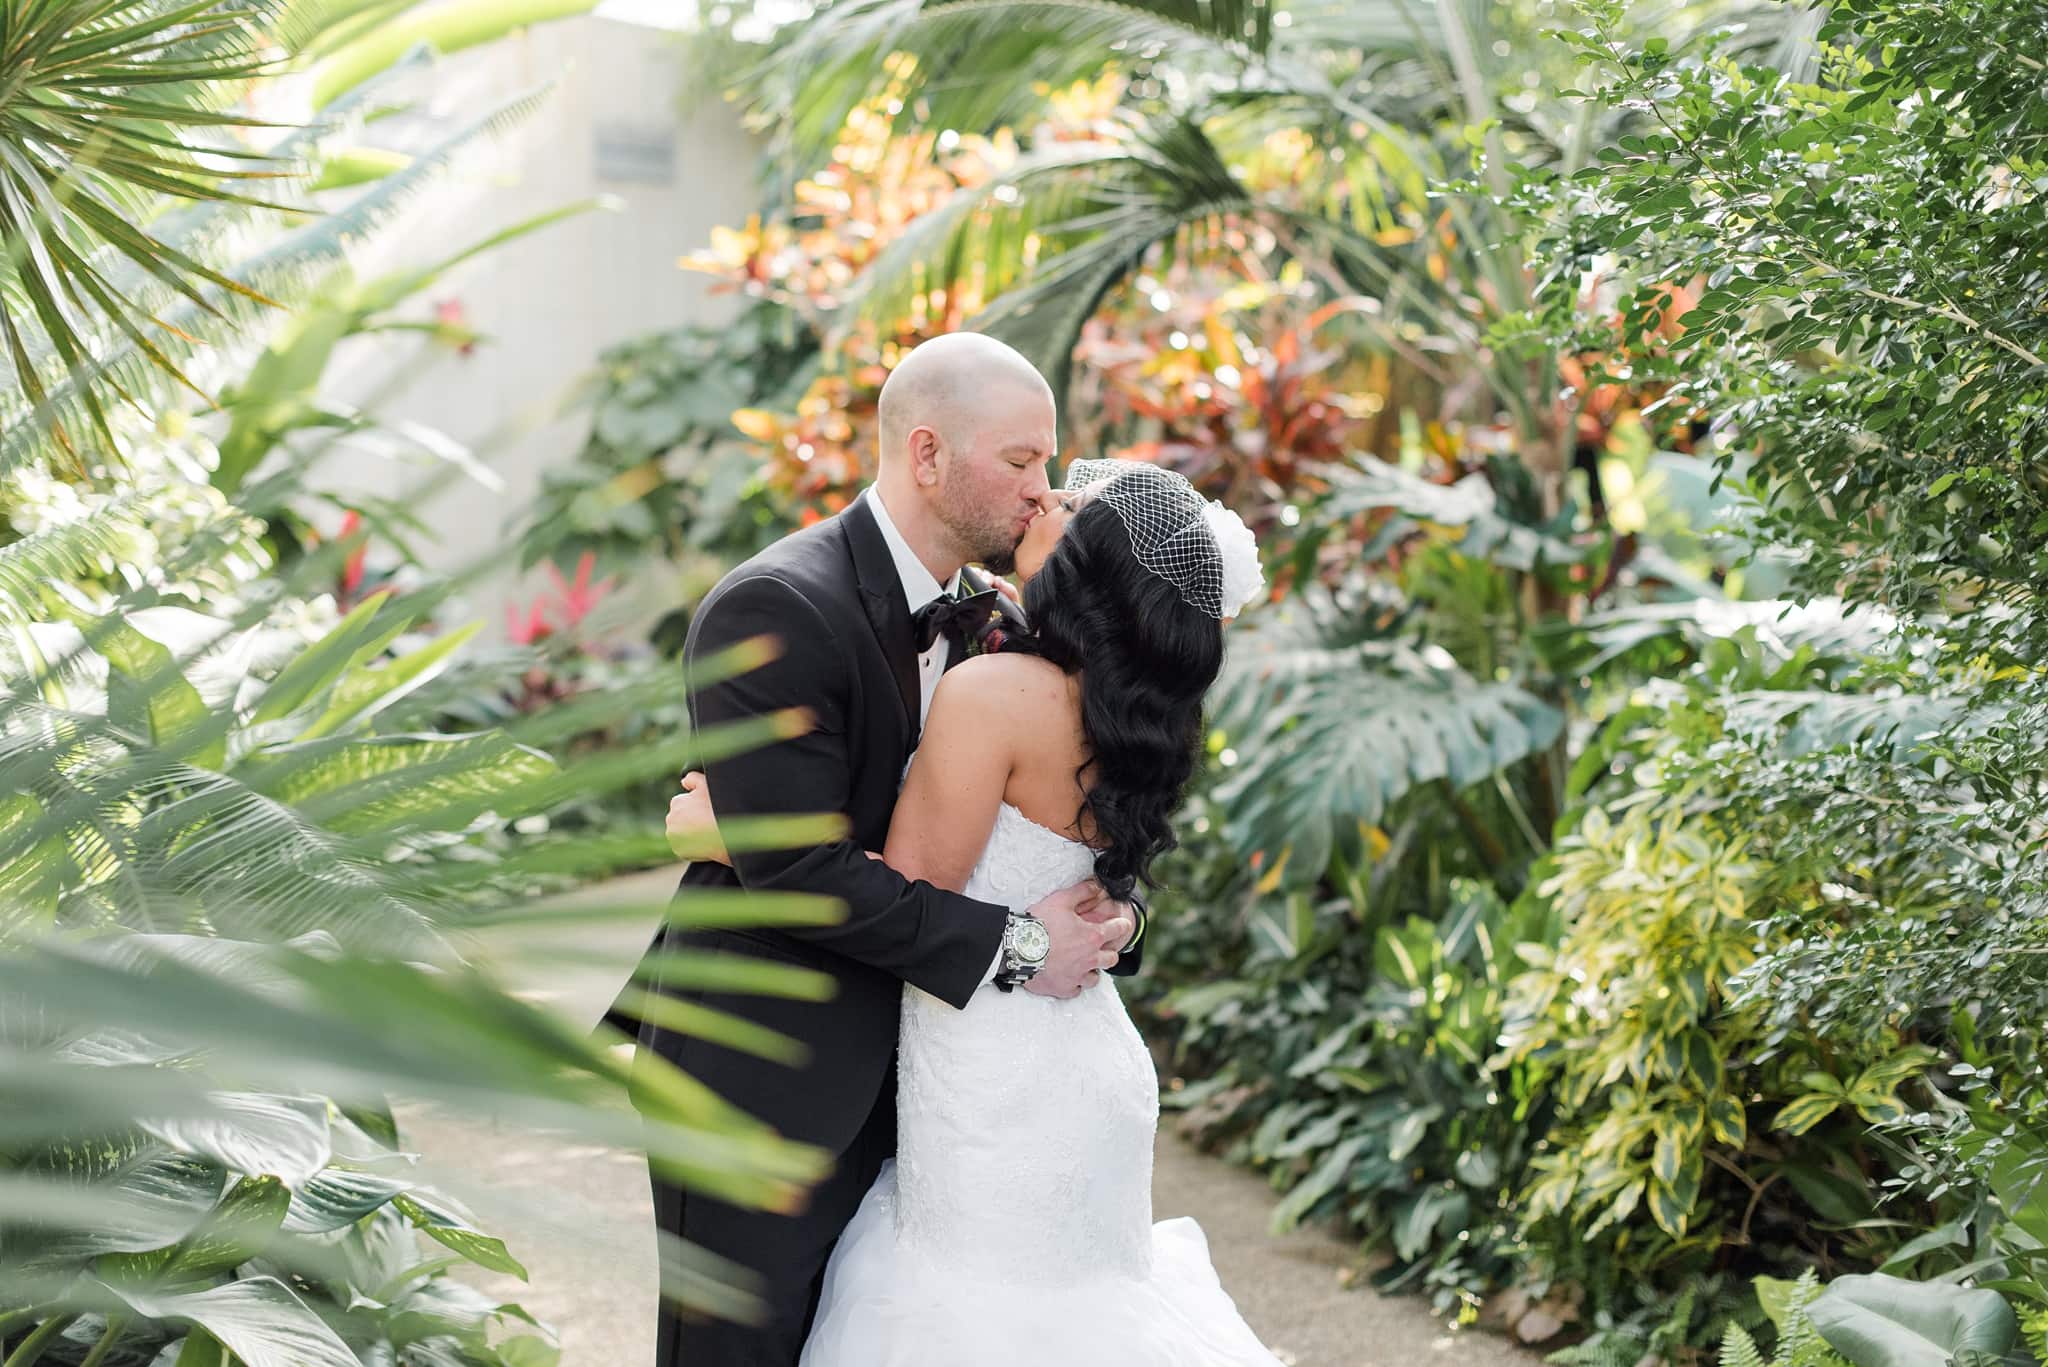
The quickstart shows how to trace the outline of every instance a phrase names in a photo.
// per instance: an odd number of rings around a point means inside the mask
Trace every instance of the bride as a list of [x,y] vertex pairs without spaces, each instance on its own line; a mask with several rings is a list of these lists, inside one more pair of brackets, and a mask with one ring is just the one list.
[[[899,1033],[898,1146],[835,1248],[801,1365],[814,1367],[1276,1367],[1218,1283],[1199,1224],[1189,1218],[1152,1222],[1150,1181],[1159,1096],[1153,1063],[1113,986],[1098,977],[1070,1001],[986,984],[963,1011],[905,987]],[[1048,893],[1092,875],[1113,898],[1125,901],[1175,839],[1171,825],[1203,740],[1202,702],[1222,663],[1222,627],[1261,587],[1254,540],[1242,523],[1175,474],[1132,461],[1075,461],[1063,490],[1048,495],[1015,556],[1031,633],[949,670],[939,684],[881,856],[901,874],[1023,912]]]

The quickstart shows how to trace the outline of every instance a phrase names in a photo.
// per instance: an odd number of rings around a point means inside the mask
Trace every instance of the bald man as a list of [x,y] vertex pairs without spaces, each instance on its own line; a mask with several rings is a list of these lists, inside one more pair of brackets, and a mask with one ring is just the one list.
[[[1136,969],[1133,908],[1103,901],[1092,882],[1069,887],[1021,914],[901,876],[865,852],[884,848],[897,793],[941,674],[960,650],[944,633],[924,644],[912,626],[922,610],[961,590],[962,568],[975,563],[1004,574],[1044,495],[1056,445],[1054,396],[1022,355],[992,338],[963,332],[920,344],[890,374],[881,393],[878,480],[840,515],[787,537],[728,574],[697,609],[685,645],[685,683],[731,645],[765,634],[782,646],[774,662],[741,677],[690,688],[692,725],[708,728],[804,707],[817,719],[807,735],[706,766],[719,818],[837,811],[849,820],[848,838],[808,849],[732,855],[732,865],[693,863],[682,886],[826,894],[845,903],[846,917],[832,926],[737,930],[662,929],[650,950],[735,953],[825,971],[838,985],[827,1003],[667,989],[666,993],[748,1020],[802,1042],[807,1059],[794,1068],[642,1022],[639,1046],[670,1061],[781,1132],[832,1152],[836,1167],[797,1215],[747,1211],[653,1178],[658,1227],[758,1273],[767,1318],[748,1327],[662,1308],[656,1367],[796,1367],[831,1249],[895,1145],[895,1054],[902,983],[963,1009],[986,981],[1065,998],[1096,972]],[[657,964],[635,977],[660,988]]]

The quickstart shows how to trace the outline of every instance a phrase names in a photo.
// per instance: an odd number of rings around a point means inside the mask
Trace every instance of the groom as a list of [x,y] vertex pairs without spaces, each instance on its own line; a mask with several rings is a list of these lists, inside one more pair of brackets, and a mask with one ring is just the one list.
[[836,1167],[797,1216],[749,1211],[654,1180],[658,1227],[761,1273],[769,1312],[757,1327],[720,1322],[661,1308],[656,1367],[795,1367],[830,1251],[895,1144],[895,1057],[900,989],[907,982],[960,1009],[988,981],[1058,997],[1073,996],[1095,971],[1136,969],[1133,911],[1084,881],[1019,914],[903,877],[864,853],[884,846],[901,779],[942,672],[963,655],[962,614],[948,618],[964,565],[974,561],[1003,574],[1049,487],[1046,468],[1055,452],[1055,406],[1048,385],[1020,354],[989,337],[961,332],[925,341],[894,368],[881,392],[878,480],[840,515],[787,537],[727,574],[697,610],[685,646],[685,678],[724,649],[758,635],[775,637],[780,655],[754,672],[690,690],[692,725],[706,728],[801,706],[816,719],[806,735],[706,766],[720,817],[836,811],[849,818],[850,838],[807,850],[734,854],[732,868],[700,861],[685,872],[683,886],[825,893],[846,904],[845,920],[828,927],[692,931],[665,926],[653,946],[738,953],[827,971],[838,985],[827,1003],[733,994],[675,993],[799,1039],[809,1061],[795,1069],[643,1023],[638,1041],[791,1138],[829,1149]]

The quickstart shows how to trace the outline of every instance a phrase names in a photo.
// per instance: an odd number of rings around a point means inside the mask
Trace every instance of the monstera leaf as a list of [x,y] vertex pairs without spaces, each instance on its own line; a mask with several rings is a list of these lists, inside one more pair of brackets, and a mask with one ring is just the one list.
[[1440,650],[1382,641],[1336,649],[1320,644],[1302,620],[1278,616],[1240,637],[1214,712],[1214,724],[1225,740],[1228,774],[1215,793],[1227,814],[1226,833],[1243,855],[1270,869],[1285,858],[1289,875],[1312,879],[1326,868],[1341,832],[1378,823],[1391,804],[1417,785],[1440,780],[1461,789],[1552,744],[1565,721],[1560,710],[1511,682],[1478,682]]

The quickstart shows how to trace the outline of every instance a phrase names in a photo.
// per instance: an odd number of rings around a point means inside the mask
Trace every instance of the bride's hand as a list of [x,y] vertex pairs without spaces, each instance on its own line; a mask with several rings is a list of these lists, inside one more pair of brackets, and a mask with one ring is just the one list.
[[697,770],[683,775],[681,782],[682,791],[670,800],[664,827],[671,847],[681,859],[730,865],[730,858],[719,835],[712,807],[706,776]]
[[[683,776],[681,783],[682,791],[671,799],[665,821],[665,830],[671,847],[680,858],[693,861],[711,862],[730,866],[731,860],[719,834],[711,804],[707,778],[701,771],[691,771]],[[883,861],[883,853],[865,851],[867,859]]]

